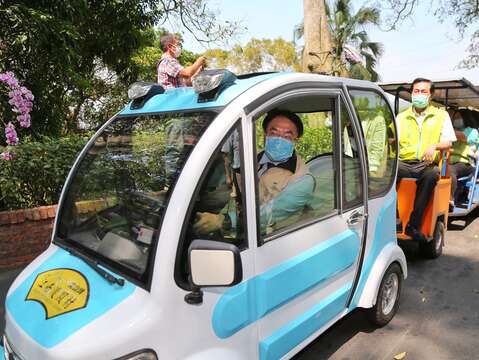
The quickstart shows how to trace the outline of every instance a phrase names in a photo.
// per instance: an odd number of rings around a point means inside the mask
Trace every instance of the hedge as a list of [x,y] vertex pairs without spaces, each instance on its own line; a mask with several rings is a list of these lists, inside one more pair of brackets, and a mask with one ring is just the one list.
[[0,161],[0,211],[11,210],[49,205],[57,203],[65,180],[79,152],[87,142],[88,138],[77,135],[55,139],[43,137],[41,141],[25,143],[17,146],[15,150],[15,159],[11,161]]

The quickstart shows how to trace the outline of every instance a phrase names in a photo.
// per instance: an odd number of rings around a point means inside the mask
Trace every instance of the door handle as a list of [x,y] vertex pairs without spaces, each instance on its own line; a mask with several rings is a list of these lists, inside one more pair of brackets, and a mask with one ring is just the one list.
[[353,226],[358,224],[359,222],[363,220],[364,216],[363,212],[360,210],[356,210],[351,214],[347,220],[347,224],[350,226]]

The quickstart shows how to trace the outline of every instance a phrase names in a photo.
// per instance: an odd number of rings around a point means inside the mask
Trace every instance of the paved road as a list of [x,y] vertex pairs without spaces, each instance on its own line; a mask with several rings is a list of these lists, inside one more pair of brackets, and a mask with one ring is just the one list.
[[424,260],[418,257],[412,248],[405,249],[408,262],[409,277],[404,284],[399,311],[395,318],[386,327],[379,329],[372,328],[361,311],[354,311],[322,335],[296,356],[295,360],[325,359],[338,360],[392,360],[395,355],[406,352],[406,360],[453,360],[468,360],[479,359],[479,210],[465,220],[457,220],[450,224],[446,237],[446,244],[443,255],[435,260]]
[[22,269],[15,269],[6,271],[4,270],[0,271],[0,338],[3,334],[4,330],[4,306],[6,294],[10,285],[21,270]]
[[[424,260],[416,256],[413,248],[406,249],[409,269],[409,277],[404,284],[399,312],[390,324],[380,329],[372,328],[361,311],[355,311],[318,338],[297,356],[296,360],[322,359],[345,360],[389,360],[399,353],[406,352],[406,360],[422,360],[479,359],[479,210],[465,221],[456,221],[450,226],[446,236],[446,245],[443,256],[435,260]],[[10,283],[19,271],[14,270],[0,273],[0,334],[3,334],[3,306],[5,294]]]

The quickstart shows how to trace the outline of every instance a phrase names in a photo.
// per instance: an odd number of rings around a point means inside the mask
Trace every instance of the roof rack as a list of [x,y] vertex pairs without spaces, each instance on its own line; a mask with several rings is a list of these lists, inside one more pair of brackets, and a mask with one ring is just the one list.
[[239,79],[247,79],[253,77],[270,74],[277,73],[276,71],[272,71],[268,72],[260,72],[248,73],[235,76]]

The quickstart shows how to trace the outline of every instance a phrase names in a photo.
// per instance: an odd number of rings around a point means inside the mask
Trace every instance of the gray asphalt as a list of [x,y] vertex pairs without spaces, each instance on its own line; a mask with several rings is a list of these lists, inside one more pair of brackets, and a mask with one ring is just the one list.
[[4,314],[4,306],[6,294],[10,285],[18,274],[21,272],[22,268],[10,270],[1,270],[0,273],[0,338],[2,334],[3,335],[5,323]]
[[479,214],[477,210],[464,220],[456,220],[449,224],[443,255],[436,260],[425,260],[419,257],[414,247],[408,246],[405,250],[408,262],[409,277],[404,283],[399,312],[387,326],[377,329],[370,325],[364,313],[359,310],[354,311],[319,337],[294,358],[297,360],[323,359],[340,360],[392,360],[395,356],[406,352],[406,360],[442,360],[461,359],[468,360],[479,359]]
[[[345,360],[380,360],[393,359],[396,355],[406,352],[405,359],[422,360],[479,359],[479,211],[476,211],[465,220],[457,220],[450,224],[446,236],[446,244],[443,255],[435,260],[425,260],[418,256],[413,246],[405,249],[408,261],[409,277],[404,283],[399,311],[395,318],[385,327],[377,329],[370,325],[364,313],[358,309],[354,311],[323,334],[294,358],[298,360],[322,359]],[[4,328],[4,310],[3,306],[7,288],[21,269],[0,272],[0,335]]]

